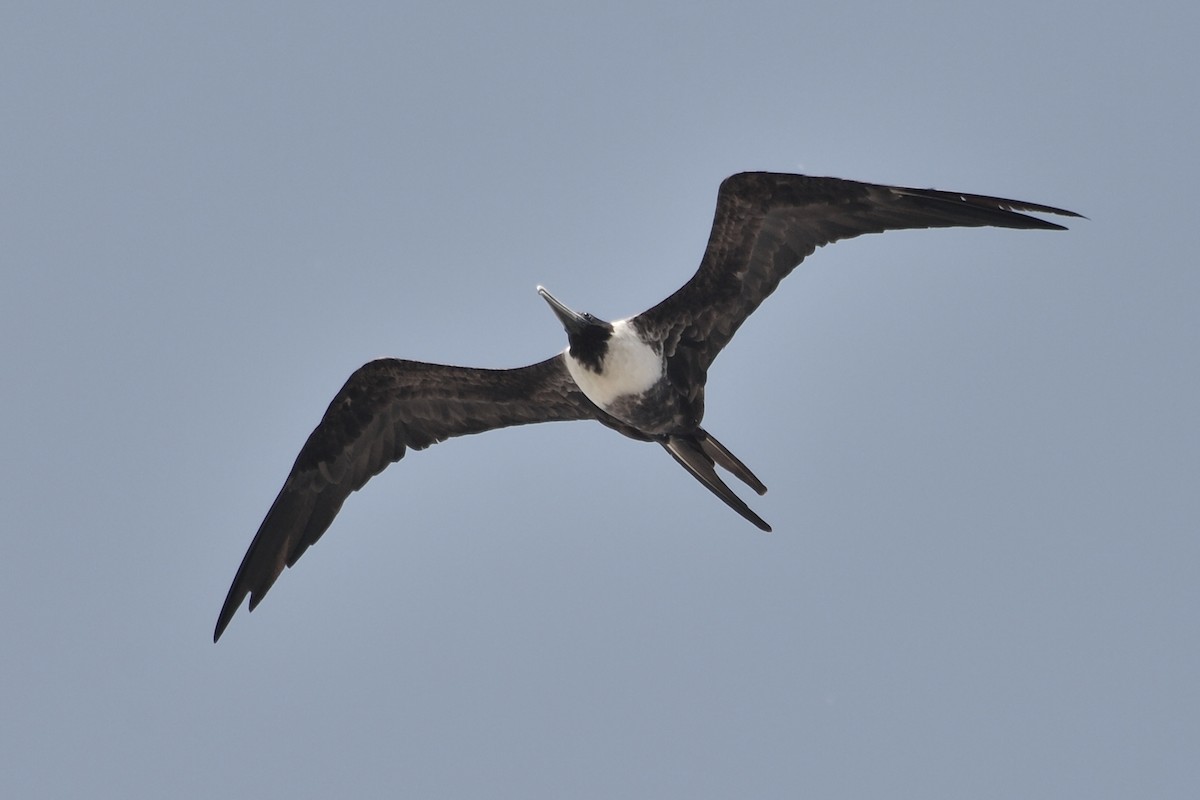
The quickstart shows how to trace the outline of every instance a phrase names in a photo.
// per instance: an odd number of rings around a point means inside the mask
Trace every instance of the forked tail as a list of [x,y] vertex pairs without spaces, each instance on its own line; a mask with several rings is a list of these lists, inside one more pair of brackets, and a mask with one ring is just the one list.
[[763,531],[770,532],[772,528],[748,507],[717,475],[714,466],[719,465],[752,488],[760,495],[766,493],[766,486],[738,459],[734,456],[718,441],[704,430],[698,429],[696,433],[681,436],[673,435],[661,443],[677,462],[725,503]]

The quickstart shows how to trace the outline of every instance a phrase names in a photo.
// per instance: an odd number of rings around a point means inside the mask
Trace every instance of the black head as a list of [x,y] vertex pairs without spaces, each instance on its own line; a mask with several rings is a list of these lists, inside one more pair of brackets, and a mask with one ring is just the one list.
[[571,356],[595,372],[600,372],[608,341],[613,332],[613,325],[589,313],[578,313],[559,301],[540,285],[537,292],[545,299],[561,322],[568,335]]

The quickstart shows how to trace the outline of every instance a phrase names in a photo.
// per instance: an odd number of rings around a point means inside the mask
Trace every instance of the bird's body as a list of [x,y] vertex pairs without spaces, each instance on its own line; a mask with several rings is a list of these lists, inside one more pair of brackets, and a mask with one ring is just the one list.
[[569,345],[560,355],[526,367],[508,370],[474,369],[392,359],[373,360],[352,374],[308,439],[245,556],[227,596],[213,638],[217,640],[248,593],[252,611],[279,575],[325,532],[346,498],[411,448],[419,450],[447,438],[516,425],[550,421],[593,419],[631,438],[659,443],[688,471],[728,505],[762,530],[771,530],[718,476],[714,467],[721,466],[761,495],[767,489],[751,471],[701,427],[707,372],[713,360],[747,318],[790,271],[818,247],[845,238],[893,229],[963,226],[1058,229],[1062,226],[1016,212],[1027,211],[1080,216],[1062,209],[1000,198],[772,173],[740,173],[722,182],[712,232],[701,266],[691,280],[664,301],[639,315],[612,323],[575,312],[538,287],[567,332]]

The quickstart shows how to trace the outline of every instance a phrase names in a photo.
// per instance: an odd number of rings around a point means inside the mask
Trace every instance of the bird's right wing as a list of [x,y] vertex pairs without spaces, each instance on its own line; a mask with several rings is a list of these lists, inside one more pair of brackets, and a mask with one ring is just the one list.
[[666,345],[668,354],[673,357],[681,344],[694,353],[697,368],[705,371],[741,325],[791,271],[818,247],[864,234],[903,229],[991,226],[1014,228],[1063,229],[1060,225],[1016,212],[1036,212],[1079,217],[1072,211],[1017,200],[936,190],[877,185],[839,179],[775,173],[739,173],[721,183],[711,235],[700,268],[686,284],[664,301],[634,318],[635,325]]
[[301,450],[288,477],[255,536],[235,576],[216,625],[214,642],[219,638],[245,597],[250,594],[250,610],[254,609],[286,566],[290,566],[327,530],[346,498],[411,448],[418,450],[452,437],[522,424],[567,420],[598,419],[606,424],[613,423],[578,390],[559,355],[537,364],[510,370],[474,369],[392,359],[372,361],[355,372],[339,392]]

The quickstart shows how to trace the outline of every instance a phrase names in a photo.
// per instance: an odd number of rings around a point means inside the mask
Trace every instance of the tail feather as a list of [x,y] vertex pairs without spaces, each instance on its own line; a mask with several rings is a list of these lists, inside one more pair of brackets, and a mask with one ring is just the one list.
[[766,493],[767,487],[735,456],[710,434],[706,431],[701,430],[700,444],[705,453],[718,464],[752,488],[760,496]]
[[771,527],[750,509],[748,505],[727,486],[716,473],[714,464],[719,463],[760,493],[765,492],[765,486],[742,464],[710,436],[701,431],[701,436],[671,436],[661,443],[677,462],[730,507],[761,530],[770,533]]

